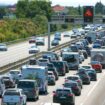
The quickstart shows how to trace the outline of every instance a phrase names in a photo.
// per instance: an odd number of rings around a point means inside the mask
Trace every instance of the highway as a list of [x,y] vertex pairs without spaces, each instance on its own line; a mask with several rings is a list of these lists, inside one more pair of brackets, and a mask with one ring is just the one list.
[[[104,93],[105,89],[105,72],[103,69],[103,73],[99,73],[97,74],[98,80],[96,81],[92,81],[90,85],[84,85],[83,87],[81,96],[76,96],[75,99],[76,104],[74,105],[105,105],[105,91]],[[49,86],[48,90],[48,94],[46,95],[40,95],[39,100],[35,102],[28,102],[27,105],[43,105],[43,103],[48,102],[52,102],[52,98],[53,94],[52,92],[58,87],[62,86],[63,82],[64,84],[64,78],[66,77],[60,77],[58,81],[57,81],[55,86]],[[82,63],[82,65],[86,65],[90,62],[90,58],[86,59],[88,60],[84,60],[86,61]],[[76,71],[71,71],[67,74],[65,75],[67,76],[71,74],[75,74]]]
[[[105,71],[104,69],[102,73],[98,73],[97,75],[98,79],[97,81],[92,81],[90,85],[83,85],[83,90],[82,88],[81,96],[76,96],[75,99],[75,105],[105,105],[105,91],[104,93],[105,89]],[[0,52],[0,57],[1,61],[0,62],[0,66],[3,66],[4,65],[15,61],[26,57],[31,55],[28,54],[28,48],[30,47],[30,43],[29,45],[28,41],[27,41],[14,45],[12,45],[10,46],[8,51],[6,52]],[[52,92],[58,87],[62,86],[63,82],[64,84],[64,78],[66,78],[61,76],[58,81],[57,81],[55,86],[49,86],[48,89],[48,94],[46,95],[41,95],[39,96],[39,100],[38,100],[34,102],[29,101],[28,100],[27,105],[43,105],[43,103],[48,102],[52,102],[53,93]],[[42,50],[40,51],[46,51],[47,49],[47,45],[48,41],[46,36],[45,40],[46,44],[43,48],[43,46],[38,47]],[[62,41],[59,43],[64,43],[68,41],[72,40],[67,37],[63,37],[63,34],[62,37]],[[89,58],[85,60],[81,65],[86,65],[90,62],[90,58]],[[66,76],[67,76],[71,74],[75,74],[76,72],[77,71],[73,70],[66,74]],[[53,36],[51,36],[51,41],[53,38]],[[0,102],[1,104],[1,99]]]
[[[23,58],[25,58],[31,55],[31,54],[28,53],[28,50],[31,45],[31,43],[30,45],[28,41],[24,41],[26,42],[23,42],[9,46],[8,51],[6,52],[0,52],[0,67],[4,66],[5,65],[19,60]],[[47,46],[48,48],[47,44],[48,46],[48,38],[46,35],[45,40],[45,46],[39,46],[41,52],[42,51],[47,51]],[[63,37],[63,34],[62,36],[62,41],[61,39],[60,44],[63,43],[70,41],[71,39],[67,37]],[[51,37],[51,41],[52,41],[54,37],[52,34]]]

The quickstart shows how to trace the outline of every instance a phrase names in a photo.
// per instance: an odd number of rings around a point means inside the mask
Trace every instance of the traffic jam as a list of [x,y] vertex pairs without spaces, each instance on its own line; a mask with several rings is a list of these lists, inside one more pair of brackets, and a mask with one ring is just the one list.
[[[58,52],[54,52],[48,51],[44,52],[44,53],[41,58],[36,59],[36,58],[29,59],[28,63],[15,70],[11,70],[7,73],[4,74],[0,76],[0,87],[1,105],[27,105],[28,101],[32,101],[34,103],[39,100],[40,100],[40,96],[42,95],[46,96],[49,92],[48,90],[49,86],[53,86],[57,85],[56,82],[62,77],[64,77],[64,83],[62,80],[62,86],[58,87],[52,91],[52,103],[48,103],[46,102],[42,105],[76,105],[75,102],[75,97],[81,96],[82,90],[84,86],[85,85],[89,85],[93,81],[97,81],[97,74],[102,72],[105,67],[105,29],[104,31],[105,26],[100,24],[96,24],[98,25],[88,25],[81,29],[80,30],[76,28],[72,29],[72,34],[68,32],[62,32],[64,33],[57,32],[54,34],[54,38],[51,43],[51,45],[57,47],[62,39],[61,36],[73,39],[75,39],[82,38],[79,41],[71,43],[70,45],[64,48],[60,49],[60,51]],[[44,46],[45,42],[44,37],[31,37],[33,38],[29,39],[29,44],[32,45],[29,49],[29,54],[35,54],[40,52],[40,48],[37,46]],[[86,65],[82,65],[83,62],[90,57],[90,62]],[[70,75],[70,71],[75,71],[75,73]]]

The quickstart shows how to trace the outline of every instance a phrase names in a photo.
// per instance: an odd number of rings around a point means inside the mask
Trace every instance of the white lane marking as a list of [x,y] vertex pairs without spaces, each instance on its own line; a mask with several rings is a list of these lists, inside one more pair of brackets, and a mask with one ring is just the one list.
[[[101,80],[103,78],[100,78],[90,91],[85,99],[80,105],[83,105],[87,99],[94,90]],[[104,103],[101,105],[104,105],[105,101],[104,99]],[[105,75],[105,71],[103,74]]]

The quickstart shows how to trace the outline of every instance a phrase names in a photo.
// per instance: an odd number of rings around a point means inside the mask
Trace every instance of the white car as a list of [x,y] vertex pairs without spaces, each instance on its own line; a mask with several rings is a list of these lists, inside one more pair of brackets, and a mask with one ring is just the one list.
[[34,54],[40,52],[40,49],[36,46],[34,45],[30,47],[29,50],[29,54]]
[[8,49],[7,50],[7,45],[2,43],[0,43],[0,51],[7,51]]
[[2,100],[1,105],[26,105],[26,99],[27,99],[25,94],[23,93],[22,89],[19,89],[15,88],[13,89],[9,89],[5,90],[2,96]]
[[71,36],[69,32],[66,32],[62,34],[64,35],[62,36],[66,37],[70,37]]
[[21,71],[19,70],[10,70],[9,73],[13,78],[16,82],[17,81],[21,79]]
[[44,37],[36,37],[36,45],[45,45],[45,41]]

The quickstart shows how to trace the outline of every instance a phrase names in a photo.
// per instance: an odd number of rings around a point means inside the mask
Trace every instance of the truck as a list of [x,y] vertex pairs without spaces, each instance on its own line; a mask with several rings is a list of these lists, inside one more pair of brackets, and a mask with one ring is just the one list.
[[30,80],[35,79],[36,80],[38,84],[40,94],[41,93],[47,93],[48,85],[48,71],[47,67],[36,65],[24,65],[24,67],[23,65],[21,69],[22,79],[32,79]]
[[91,61],[99,61],[101,64],[103,69],[104,67],[105,69],[105,49],[92,49],[91,52]]
[[67,61],[69,68],[70,69],[74,69],[78,70],[79,64],[79,52],[63,52],[62,56],[62,60]]

